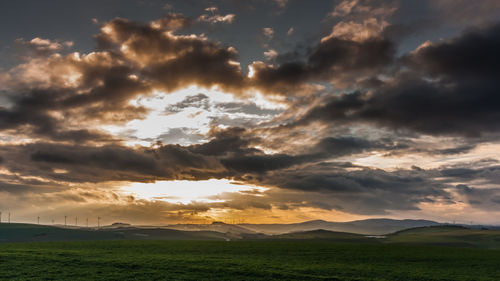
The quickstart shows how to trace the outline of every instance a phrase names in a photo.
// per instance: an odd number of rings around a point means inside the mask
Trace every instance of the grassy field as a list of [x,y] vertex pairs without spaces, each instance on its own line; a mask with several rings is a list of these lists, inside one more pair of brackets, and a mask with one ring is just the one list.
[[499,280],[500,272],[500,251],[488,249],[376,243],[340,243],[304,240],[295,241],[165,241],[123,241],[54,242],[24,243],[0,243],[0,279],[5,280],[353,280],[399,280],[403,281],[422,280],[448,280],[452,281],[469,280]]
[[385,243],[397,243],[416,244],[439,245],[466,247],[486,248],[495,249],[500,249],[500,231],[496,230],[470,229],[458,226],[441,226],[437,227],[426,227],[403,230],[387,236],[387,239],[383,239]]

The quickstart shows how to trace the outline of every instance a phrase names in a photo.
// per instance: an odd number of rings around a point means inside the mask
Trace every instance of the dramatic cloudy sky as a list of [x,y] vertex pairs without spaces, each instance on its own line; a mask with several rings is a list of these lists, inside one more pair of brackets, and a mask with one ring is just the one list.
[[295,222],[316,219],[342,221],[374,217],[419,218],[448,221],[500,224],[500,2],[496,0],[424,0],[420,1],[386,0],[350,0],[304,1],[294,0],[204,1],[116,0],[94,1],[17,1],[0,2],[0,207],[4,221],[10,211],[14,220],[32,222],[40,215],[42,223],[62,223],[64,216],[86,218],[94,225],[98,215],[107,223],[122,221],[138,224],[203,223],[219,220],[256,223]]

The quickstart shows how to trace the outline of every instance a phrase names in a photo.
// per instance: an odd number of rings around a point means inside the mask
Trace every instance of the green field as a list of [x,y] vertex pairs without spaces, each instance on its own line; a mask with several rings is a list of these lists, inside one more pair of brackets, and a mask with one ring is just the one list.
[[499,280],[500,272],[500,251],[489,249],[376,243],[343,243],[310,240],[290,241],[263,240],[259,241],[166,241],[139,240],[135,241],[124,240],[118,241],[11,243],[0,243],[0,279],[5,280],[354,280],[399,280],[403,281],[420,280]]
[[458,226],[437,226],[408,229],[377,238],[371,238],[357,234],[317,230],[270,236],[250,236],[250,238],[233,240],[233,236],[213,231],[181,231],[157,228],[132,228],[101,230],[77,229],[25,224],[2,224],[0,230],[0,254],[0,280],[353,280],[399,280],[403,281],[420,280],[460,281],[465,280],[500,280],[500,230],[470,229]]
[[426,227],[403,230],[387,236],[387,239],[384,239],[384,243],[394,243],[417,244],[438,245],[464,247],[486,248],[493,249],[500,249],[500,231],[496,230],[470,229],[458,226],[440,226],[436,227]]

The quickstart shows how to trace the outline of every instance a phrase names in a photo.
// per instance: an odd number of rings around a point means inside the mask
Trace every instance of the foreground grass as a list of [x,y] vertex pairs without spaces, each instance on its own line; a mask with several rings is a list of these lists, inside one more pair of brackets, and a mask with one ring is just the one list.
[[500,251],[481,249],[387,244],[335,243],[324,241],[233,241],[229,242],[215,241],[91,241],[85,242],[4,243],[0,245],[0,279],[5,280],[360,280],[400,280],[404,281],[419,280],[499,280],[500,272]]

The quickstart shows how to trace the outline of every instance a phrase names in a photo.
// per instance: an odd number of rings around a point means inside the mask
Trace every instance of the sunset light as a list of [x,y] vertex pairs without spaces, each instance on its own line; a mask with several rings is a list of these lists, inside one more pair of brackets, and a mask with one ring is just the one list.
[[242,184],[235,183],[229,180],[223,179],[220,180],[213,179],[198,181],[177,180],[171,181],[159,181],[155,183],[133,183],[128,186],[123,187],[122,190],[125,194],[129,194],[134,196],[138,199],[153,200],[157,200],[174,203],[188,204],[194,202],[206,203],[225,202],[223,198],[224,193],[239,193],[252,191],[253,192],[262,192],[266,190],[265,188]]

